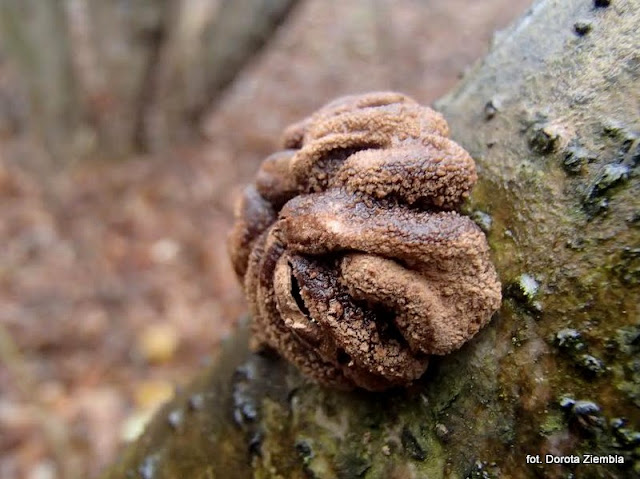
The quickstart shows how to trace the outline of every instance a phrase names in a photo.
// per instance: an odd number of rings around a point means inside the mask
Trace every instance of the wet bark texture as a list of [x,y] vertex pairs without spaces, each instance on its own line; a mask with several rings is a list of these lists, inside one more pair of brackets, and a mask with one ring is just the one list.
[[249,0],[227,1],[191,0],[102,1],[98,0],[3,0],[0,4],[0,45],[2,52],[18,67],[27,99],[27,125],[57,161],[88,157],[123,158],[132,154],[153,152],[192,140],[198,136],[201,117],[243,67],[266,43],[294,6],[297,0]]
[[[383,394],[334,392],[309,383],[280,360],[248,353],[246,328],[241,327],[214,365],[159,413],[142,438],[130,446],[105,477],[283,478],[564,477],[636,477],[640,472],[640,326],[638,318],[640,270],[640,186],[637,180],[640,155],[640,6],[637,1],[539,0],[524,17],[497,38],[490,54],[468,74],[460,86],[436,105],[450,123],[454,138],[476,158],[480,180],[466,209],[487,233],[504,289],[504,304],[489,326],[457,353],[433,361],[424,377],[413,388]],[[535,465],[524,462],[527,454],[580,455],[584,453],[624,456],[624,464]]]

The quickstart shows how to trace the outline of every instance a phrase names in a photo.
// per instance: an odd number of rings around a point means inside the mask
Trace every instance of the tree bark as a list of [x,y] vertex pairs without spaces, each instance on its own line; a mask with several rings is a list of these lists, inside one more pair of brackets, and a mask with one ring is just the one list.
[[293,0],[226,1],[220,2],[197,0],[104,1],[96,0],[1,0],[0,5],[0,36],[2,49],[18,66],[26,86],[25,95],[28,100],[28,125],[56,159],[92,157],[121,158],[134,154],[157,151],[198,137],[199,121],[217,97],[247,63],[266,43],[297,2]]
[[[454,138],[476,158],[480,179],[466,209],[486,232],[504,288],[504,304],[487,328],[458,352],[433,361],[424,377],[413,388],[381,394],[336,392],[311,384],[279,359],[249,353],[245,326],[241,328],[213,366],[162,410],[138,441],[130,446],[104,477],[338,478],[537,477],[636,477],[640,472],[640,324],[638,320],[640,269],[640,186],[637,180],[640,155],[640,5],[635,1],[542,0],[496,40],[489,55],[471,71],[461,85],[436,104],[450,123]],[[583,453],[624,459],[623,464],[585,464]],[[581,464],[545,464],[546,454],[577,457]]]

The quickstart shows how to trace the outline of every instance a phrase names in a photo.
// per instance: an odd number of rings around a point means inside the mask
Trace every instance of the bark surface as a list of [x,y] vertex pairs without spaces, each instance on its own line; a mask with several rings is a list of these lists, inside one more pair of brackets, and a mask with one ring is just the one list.
[[[637,178],[640,153],[640,4],[635,1],[539,0],[524,17],[497,38],[490,54],[470,72],[460,86],[436,105],[451,125],[453,139],[465,147],[477,161],[480,179],[466,208],[487,234],[504,290],[504,303],[488,327],[459,351],[433,362],[422,379],[413,388],[380,394],[335,392],[308,382],[281,360],[248,353],[246,328],[241,326],[216,363],[158,414],[145,433],[103,477],[285,478],[560,477],[637,477],[640,471],[640,325],[638,317],[640,270],[640,185]],[[585,464],[583,453],[624,458],[624,464]],[[578,456],[580,464],[545,465],[545,454]],[[540,455],[541,464],[526,464],[526,455]]]

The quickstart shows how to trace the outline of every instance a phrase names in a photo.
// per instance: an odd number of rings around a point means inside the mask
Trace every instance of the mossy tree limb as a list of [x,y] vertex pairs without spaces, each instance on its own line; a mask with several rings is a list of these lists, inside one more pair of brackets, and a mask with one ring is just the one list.
[[[453,130],[453,137],[475,157],[481,177],[467,210],[487,232],[495,262],[505,288],[504,304],[489,326],[459,351],[433,362],[425,376],[411,389],[380,394],[334,392],[309,383],[280,360],[249,354],[243,328],[215,365],[165,407],[139,441],[132,445],[104,477],[150,477],[255,478],[522,477],[633,477],[640,472],[640,325],[638,318],[640,270],[640,187],[637,180],[640,155],[640,4],[634,1],[547,0],[537,2],[523,18],[497,39],[490,53],[455,91],[437,103]],[[624,464],[526,464],[526,454],[580,455],[587,453],[624,458]]]

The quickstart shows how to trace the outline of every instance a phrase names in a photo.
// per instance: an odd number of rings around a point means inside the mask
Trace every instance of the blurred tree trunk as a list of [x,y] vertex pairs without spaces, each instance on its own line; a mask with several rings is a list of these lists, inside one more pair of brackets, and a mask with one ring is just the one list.
[[[637,477],[640,472],[640,233],[640,185],[637,180],[640,157],[640,7],[638,1],[539,0],[524,17],[496,39],[491,52],[438,107],[448,119],[455,139],[469,150],[476,160],[480,178],[468,206],[469,214],[485,229],[504,288],[504,304],[487,328],[455,354],[433,359],[425,376],[410,389],[382,394],[331,391],[309,382],[281,360],[249,353],[244,326],[225,348],[215,366],[205,372],[160,411],[140,439],[125,450],[121,460],[105,473],[105,478],[137,477],[150,478],[420,478]],[[546,454],[580,459],[578,464],[545,464]],[[585,454],[595,454],[617,462],[584,464]]]
[[0,47],[19,68],[28,100],[28,125],[41,139],[54,156],[59,158],[92,156],[117,157],[143,152],[155,151],[196,137],[202,116],[253,55],[266,43],[294,6],[297,0],[148,0],[140,1],[118,0],[0,0]]

